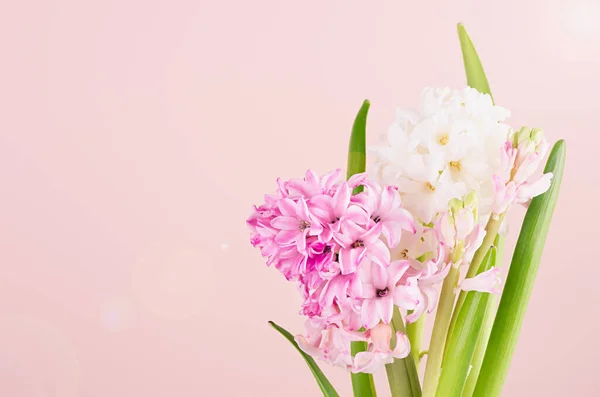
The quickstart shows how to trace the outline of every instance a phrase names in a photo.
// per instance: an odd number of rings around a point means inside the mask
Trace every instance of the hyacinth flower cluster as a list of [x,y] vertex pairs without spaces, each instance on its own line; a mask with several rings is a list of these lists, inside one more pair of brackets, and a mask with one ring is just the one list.
[[[484,76],[477,88],[425,88],[418,109],[401,109],[378,144],[368,149],[371,164],[368,170],[360,163],[367,153],[364,147],[367,101],[359,112],[352,132],[347,180],[342,180],[340,168],[322,176],[309,169],[303,178],[277,181],[277,192],[266,195],[247,220],[252,245],[259,249],[267,264],[276,268],[287,280],[295,284],[303,300],[298,313],[305,317],[304,331],[293,336],[274,324],[302,352],[326,397],[338,395],[310,357],[351,371],[355,395],[375,396],[371,374],[386,368],[393,397],[499,395],[508,366],[494,358],[511,356],[531,288],[522,288],[519,280],[535,276],[564,166],[564,141],[555,145],[544,173],[539,171],[550,146],[541,129],[524,127],[514,130],[506,122],[511,113],[493,102]],[[504,290],[496,253],[506,226],[505,215],[514,204],[529,207]],[[478,59],[466,34],[459,26],[465,59]],[[433,329],[428,347],[422,347],[423,324],[432,313]],[[508,289],[511,297],[498,306],[493,297]],[[427,356],[423,380],[418,376],[421,357]],[[510,320],[484,323],[483,318],[494,319],[496,315]],[[547,192],[550,198],[531,201]],[[465,64],[480,73],[481,66]]]
[[[394,186],[381,186],[366,179],[366,174],[357,174],[345,182],[336,182],[342,170],[337,170],[322,177],[309,170],[302,180],[279,181],[279,188],[276,194],[266,196],[264,204],[256,208],[247,222],[252,232],[251,243],[260,249],[268,264],[279,270],[288,281],[296,282],[304,300],[300,313],[306,316],[306,332],[296,338],[303,350],[313,356],[352,371],[374,372],[382,365],[406,356],[409,351],[407,336],[398,333],[395,347],[390,346],[392,335],[390,324],[394,306],[413,310],[419,302],[418,278],[421,272],[413,272],[407,260],[391,260],[390,249],[398,245],[403,231],[415,233],[415,223],[411,214],[402,207],[400,196]],[[371,350],[357,354],[356,358],[351,355],[351,341],[368,341]],[[365,190],[353,196],[352,191],[361,185]]]

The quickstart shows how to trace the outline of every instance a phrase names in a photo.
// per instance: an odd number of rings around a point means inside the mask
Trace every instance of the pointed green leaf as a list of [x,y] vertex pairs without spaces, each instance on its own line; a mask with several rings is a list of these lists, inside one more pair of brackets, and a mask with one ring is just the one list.
[[316,380],[322,392],[325,397],[339,397],[339,395],[336,391],[332,385],[323,373],[312,357],[302,351],[294,339],[294,336],[286,330],[275,323],[269,320],[269,324],[287,339],[298,351],[302,356],[308,365]]
[[[459,23],[457,29],[462,52],[464,65],[467,78],[467,84],[471,87],[476,89],[483,94],[489,94],[493,102],[493,98],[488,81],[479,57],[472,42],[463,25]],[[463,303],[466,297],[466,293],[461,291],[457,300],[448,331],[448,340],[450,337],[454,328],[459,310]],[[488,244],[482,244],[475,256],[480,258],[486,254],[489,246],[491,245],[491,240]]]
[[547,192],[533,199],[526,214],[512,260],[486,352],[474,393],[473,397],[494,397],[500,395],[511,361],[535,279],[555,206],[557,201],[564,168],[566,152],[566,143],[561,139],[554,146],[545,167],[545,172],[552,172],[554,175],[551,186]]
[[488,94],[493,98],[484,70],[479,57],[471,40],[465,29],[463,24],[458,24],[457,29],[460,42],[467,79],[467,84],[471,87],[476,89],[482,93]]
[[[484,319],[489,293],[470,291],[467,295],[458,315],[454,329],[448,341],[448,347],[436,395],[440,397],[460,397],[462,393],[469,370],[480,330]],[[478,270],[478,274],[490,269],[496,263],[496,247],[491,247]]]
[[[498,303],[500,296],[495,294],[488,297],[483,323],[477,342],[476,348],[471,361],[471,369],[467,378],[463,392],[462,397],[471,397],[473,393],[478,378],[480,373],[481,366],[487,346],[496,314]],[[503,260],[504,237],[499,234],[494,243],[497,249],[495,267],[501,267]]]
[[[353,124],[349,145],[347,169],[347,178],[349,178],[355,174],[365,172],[366,168],[366,125],[368,112],[370,107],[370,102],[365,99],[357,114]],[[355,193],[362,191],[362,187],[360,187],[355,189]]]
[[[352,127],[348,153],[347,178],[355,174],[365,172],[366,168],[366,125],[370,102],[365,99],[356,116]],[[352,373],[351,378],[355,397],[376,397],[376,392],[372,374],[360,373]],[[363,342],[352,342],[351,349],[353,355],[366,350],[367,344]],[[362,186],[354,188],[354,193],[362,192]]]

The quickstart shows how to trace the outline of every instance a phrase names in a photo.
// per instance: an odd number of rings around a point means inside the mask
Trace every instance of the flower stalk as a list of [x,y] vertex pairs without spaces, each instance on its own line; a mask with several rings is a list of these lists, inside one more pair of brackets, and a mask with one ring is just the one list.
[[414,322],[406,325],[406,332],[411,344],[411,354],[418,370],[421,358],[421,354],[423,335],[425,324],[426,316],[421,316]]
[[436,315],[429,348],[427,361],[423,384],[423,397],[434,397],[436,392],[439,379],[445,343],[455,298],[455,291],[458,281],[459,269],[453,265],[444,281],[440,295],[440,301]]

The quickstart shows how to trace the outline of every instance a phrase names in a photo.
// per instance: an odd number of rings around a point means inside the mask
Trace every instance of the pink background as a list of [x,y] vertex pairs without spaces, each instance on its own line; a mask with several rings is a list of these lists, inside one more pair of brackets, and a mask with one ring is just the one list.
[[[463,20],[478,48],[498,103],[512,110],[511,125],[543,126],[550,139],[567,138],[569,158],[561,196],[519,344],[505,390],[505,396],[598,396],[600,340],[598,266],[593,249],[597,248],[598,196],[598,117],[600,113],[600,3],[594,0],[426,1],[273,1],[24,0],[2,3],[0,15],[0,395],[9,397],[242,396],[318,396],[318,389],[298,354],[266,324],[271,318],[295,332],[301,331],[297,292],[275,270],[266,268],[258,252],[250,246],[244,221],[253,203],[275,188],[275,177],[301,176],[309,166],[321,173],[344,165],[348,134],[355,113],[364,97],[372,101],[368,130],[371,143],[387,128],[396,106],[415,106],[425,85],[461,87],[465,80],[454,24]],[[323,367],[342,395],[350,395],[350,381],[344,371]],[[388,393],[384,374],[376,377],[383,397]],[[507,243],[513,246],[519,226],[515,222]],[[516,222],[524,211],[515,211]]]

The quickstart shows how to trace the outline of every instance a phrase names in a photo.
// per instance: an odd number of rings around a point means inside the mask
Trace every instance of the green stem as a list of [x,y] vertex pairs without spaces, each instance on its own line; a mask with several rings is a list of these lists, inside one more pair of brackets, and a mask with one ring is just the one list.
[[455,299],[455,290],[459,275],[459,268],[452,266],[444,281],[441,292],[438,308],[436,315],[428,353],[426,368],[424,377],[423,392],[424,397],[434,397],[439,379],[446,337],[451,317]]
[[[491,294],[488,298],[485,315],[480,333],[471,364],[472,366],[466,381],[462,396],[465,397],[471,397],[475,388],[476,384],[481,368],[481,366],[488,343],[498,306],[499,295]],[[498,234],[494,243],[497,248],[496,262],[493,266],[501,267],[502,263],[504,244],[504,238]]]
[[407,332],[406,333],[410,341],[411,347],[411,353],[413,357],[416,366],[418,369],[420,362],[420,356],[422,345],[423,334],[425,325],[425,320],[426,316],[420,316],[416,322],[407,324],[406,327]]
[[[470,278],[475,276],[481,264],[487,253],[493,244],[503,220],[505,216],[505,212],[496,218],[490,217],[485,229],[486,230],[486,234],[482,243],[474,255],[465,278]],[[466,297],[466,291],[461,290],[458,297],[452,316],[448,330],[448,336],[451,334],[456,322],[458,314]]]
[[[391,364],[386,364],[386,369],[392,397],[421,397],[421,390],[417,370],[412,355],[408,355],[405,359],[397,359]],[[398,307],[394,307],[394,312],[391,325],[395,331],[405,332],[405,326]],[[392,343],[395,344],[395,332],[394,332]]]

